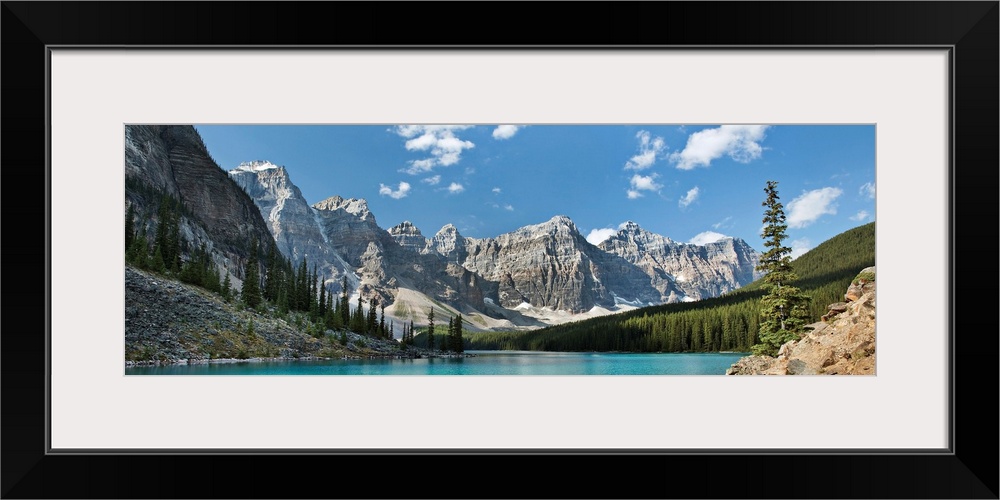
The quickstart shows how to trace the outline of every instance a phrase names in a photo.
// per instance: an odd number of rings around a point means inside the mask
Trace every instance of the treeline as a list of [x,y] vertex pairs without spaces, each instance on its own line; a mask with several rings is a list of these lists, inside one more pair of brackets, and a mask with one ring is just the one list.
[[[695,302],[660,305],[527,332],[487,332],[475,334],[468,339],[469,349],[506,350],[670,352],[748,351],[758,342],[759,306],[763,291],[758,280],[750,285],[719,297]],[[875,265],[875,222],[845,232],[825,242],[792,262],[799,279],[793,283],[811,297],[810,312],[813,321],[819,321],[830,303],[842,301],[845,290],[861,269]]]
[[468,340],[464,335],[463,318],[460,313],[453,317],[449,316],[447,328],[442,332],[435,326],[435,316],[433,306],[427,315],[428,325],[425,330],[414,336],[411,322],[410,344],[423,348],[445,352],[463,353],[466,349],[466,344]]
[[[386,323],[384,304],[380,304],[377,298],[370,299],[367,310],[360,294],[354,309],[349,302],[350,290],[346,275],[341,280],[339,297],[327,283],[326,276],[320,276],[314,264],[311,269],[305,258],[296,266],[278,251],[275,244],[254,241],[247,246],[247,260],[242,269],[219,269],[204,243],[194,249],[194,244],[181,236],[181,219],[190,215],[179,200],[168,194],[132,180],[133,187],[146,205],[155,200],[155,219],[151,212],[137,213],[135,202],[129,203],[125,219],[125,236],[126,264],[200,287],[217,294],[227,302],[237,301],[243,306],[261,313],[283,318],[294,312],[296,326],[318,337],[327,329],[353,332],[380,338],[393,339],[395,326],[392,322]],[[242,270],[243,282],[238,291],[234,290],[230,276],[239,277]],[[346,344],[346,335],[341,335],[341,343]],[[405,330],[412,330],[412,322]]]

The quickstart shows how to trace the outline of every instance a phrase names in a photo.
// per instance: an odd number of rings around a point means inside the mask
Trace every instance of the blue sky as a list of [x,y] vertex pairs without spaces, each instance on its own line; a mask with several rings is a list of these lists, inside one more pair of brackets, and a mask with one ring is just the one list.
[[366,199],[380,226],[387,228],[409,219],[428,237],[450,222],[465,236],[490,237],[560,215],[569,216],[588,239],[598,241],[628,219],[651,231],[681,242],[706,242],[724,235],[742,238],[759,251],[764,249],[760,234],[766,180],[776,180],[789,225],[789,241],[798,254],[843,231],[875,220],[875,127],[871,125],[522,125],[465,125],[195,125],[214,159],[227,171],[246,161],[265,160],[284,166],[310,205],[333,195]]

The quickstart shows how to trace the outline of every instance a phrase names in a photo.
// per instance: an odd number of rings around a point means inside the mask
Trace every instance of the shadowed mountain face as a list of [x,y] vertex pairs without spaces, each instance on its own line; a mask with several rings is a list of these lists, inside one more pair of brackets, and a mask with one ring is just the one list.
[[181,202],[184,209],[180,222],[180,230],[183,242],[182,251],[186,255],[203,244],[217,265],[240,277],[252,243],[256,241],[266,248],[273,239],[254,202],[212,159],[196,130],[190,126],[127,125],[125,129],[125,147],[126,203],[133,206],[139,222],[151,233],[158,226],[157,212],[163,193]]

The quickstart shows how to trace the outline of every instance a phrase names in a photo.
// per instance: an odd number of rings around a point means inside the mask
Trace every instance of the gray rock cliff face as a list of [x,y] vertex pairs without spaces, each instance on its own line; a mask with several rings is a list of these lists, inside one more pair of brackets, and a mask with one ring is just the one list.
[[130,125],[125,127],[125,144],[126,202],[135,206],[137,214],[148,219],[152,230],[156,223],[155,217],[159,199],[148,188],[168,194],[181,201],[187,211],[180,223],[182,237],[187,244],[182,251],[188,252],[204,244],[220,268],[226,268],[238,278],[242,276],[251,241],[259,241],[263,249],[272,240],[270,232],[253,201],[212,159],[196,130],[191,126]]
[[650,283],[660,294],[659,300],[665,303],[714,297],[746,285],[761,276],[754,270],[759,261],[759,254],[743,240],[738,238],[727,238],[703,245],[697,245],[675,242],[666,237],[648,232],[630,220],[616,234],[598,245],[602,250],[619,256],[641,269],[650,278]]
[[465,268],[499,284],[498,295],[499,304],[505,307],[515,307],[521,303],[573,312],[584,312],[596,306],[613,307],[619,300],[644,304],[657,302],[660,296],[649,284],[648,278],[638,269],[620,257],[604,252],[588,243],[568,217],[557,216],[544,223],[525,227],[497,237],[465,241]]
[[305,257],[310,267],[315,264],[321,277],[325,276],[332,290],[339,292],[341,277],[346,275],[353,286],[358,286],[352,267],[332,248],[321,230],[320,218],[317,210],[309,206],[298,187],[292,183],[285,168],[265,161],[255,161],[242,164],[227,174],[252,198],[267,224],[280,252],[296,266]]

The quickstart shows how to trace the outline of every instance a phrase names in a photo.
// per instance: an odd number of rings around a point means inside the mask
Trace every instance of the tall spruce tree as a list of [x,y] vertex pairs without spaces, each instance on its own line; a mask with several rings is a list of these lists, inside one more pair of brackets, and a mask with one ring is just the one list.
[[751,348],[755,354],[774,356],[783,343],[799,339],[809,316],[808,310],[810,298],[802,293],[800,289],[790,284],[798,278],[792,268],[790,255],[792,250],[783,244],[787,231],[786,217],[777,190],[777,181],[768,181],[765,190],[766,198],[762,205],[766,208],[764,212],[762,234],[766,251],[760,258],[757,270],[765,273],[763,280],[763,287],[765,294],[760,303],[759,342]]
[[454,347],[451,349],[457,353],[464,353],[464,344],[462,336],[462,316],[459,312],[454,322],[454,331],[453,335],[454,343]]
[[433,306],[427,316],[428,321],[427,340],[429,349],[433,350],[435,341],[434,336],[435,332],[434,317],[434,311]]
[[346,273],[342,280],[342,294],[340,300],[340,304],[339,308],[341,312],[342,322],[345,325],[350,325],[349,289],[349,286]]
[[245,277],[241,291],[241,300],[250,308],[255,308],[261,303],[261,294],[260,287],[259,270],[257,254],[257,245],[256,240],[250,249],[245,272]]

